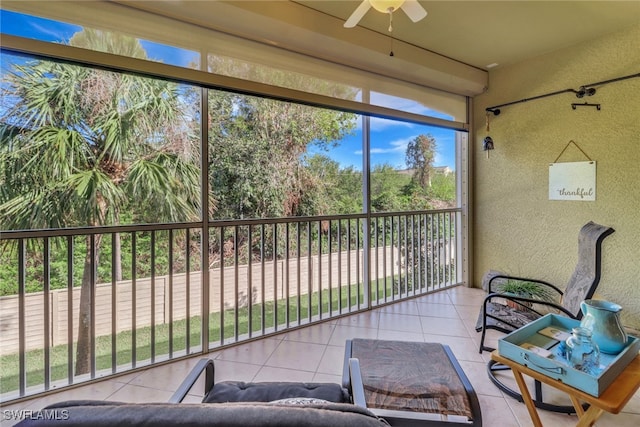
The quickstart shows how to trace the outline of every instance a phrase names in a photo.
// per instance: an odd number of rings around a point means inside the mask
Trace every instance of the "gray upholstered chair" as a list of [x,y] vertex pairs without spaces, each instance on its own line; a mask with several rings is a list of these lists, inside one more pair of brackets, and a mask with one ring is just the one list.
[[[489,278],[487,288],[488,294],[485,298],[476,323],[476,330],[482,334],[478,351],[493,351],[492,347],[485,345],[486,330],[493,329],[505,333],[513,331],[541,317],[548,311],[580,320],[582,316],[580,305],[581,301],[592,298],[600,281],[601,273],[601,249],[603,240],[615,231],[613,228],[597,224],[593,222],[589,222],[580,229],[578,240],[578,262],[564,290],[542,280],[496,274]],[[499,292],[499,283],[506,280],[534,282],[556,297],[553,301],[515,296]],[[494,372],[505,369],[505,367],[490,361],[488,369],[490,379],[503,391],[510,396],[522,401],[522,396],[507,387],[496,378]],[[572,406],[560,407],[542,402],[540,385],[536,382],[536,398],[534,402],[538,408],[563,412],[574,412]]]

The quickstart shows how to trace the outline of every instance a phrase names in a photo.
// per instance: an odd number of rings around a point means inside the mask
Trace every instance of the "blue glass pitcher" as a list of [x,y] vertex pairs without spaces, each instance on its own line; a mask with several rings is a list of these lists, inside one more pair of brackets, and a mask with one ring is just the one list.
[[619,314],[622,309],[620,305],[608,301],[598,300],[584,300],[580,305],[583,317],[579,326],[592,330],[592,339],[597,345],[602,353],[613,354],[617,354],[624,349],[627,343],[627,335],[620,323]]

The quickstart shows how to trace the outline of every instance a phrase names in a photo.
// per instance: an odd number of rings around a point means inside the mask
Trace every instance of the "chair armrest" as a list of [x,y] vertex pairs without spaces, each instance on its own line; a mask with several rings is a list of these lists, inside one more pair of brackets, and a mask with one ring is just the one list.
[[352,339],[347,339],[345,343],[345,350],[343,364],[342,387],[350,391],[351,390],[350,379],[350,370],[349,361],[351,357],[352,351]]
[[354,405],[359,406],[363,408],[367,408],[364,391],[364,388],[359,364],[359,360],[356,358],[350,358],[348,363],[349,369],[350,383],[350,387],[349,391],[352,397]]
[[555,291],[561,296],[563,295],[563,291],[556,286],[548,282],[542,280],[520,277],[505,275],[495,275],[489,280],[487,289],[489,294],[498,292],[497,288],[496,290],[492,289],[492,282],[497,279],[502,279],[524,281],[531,282],[543,285],[549,287]]
[[203,371],[205,371],[205,387],[204,392],[205,396],[211,389],[214,383],[214,366],[213,359],[200,359],[198,362],[183,381],[176,391],[171,397],[168,402],[171,403],[181,403],[196,382],[200,377]]
[[349,393],[354,405],[359,406],[363,408],[367,408],[364,391],[364,387],[359,363],[359,359],[351,357],[352,353],[352,339],[347,339],[345,345],[345,351],[343,367],[343,372],[342,385]]

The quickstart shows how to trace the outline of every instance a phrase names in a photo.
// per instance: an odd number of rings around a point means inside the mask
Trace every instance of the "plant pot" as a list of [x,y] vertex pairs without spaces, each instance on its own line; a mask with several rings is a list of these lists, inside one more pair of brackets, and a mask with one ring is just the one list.
[[[525,310],[525,307],[532,307],[532,303],[528,302],[517,302],[507,299],[506,298],[506,303],[508,307],[518,310]],[[510,295],[518,297],[527,298],[531,298],[530,296],[526,295],[522,295],[510,294]]]

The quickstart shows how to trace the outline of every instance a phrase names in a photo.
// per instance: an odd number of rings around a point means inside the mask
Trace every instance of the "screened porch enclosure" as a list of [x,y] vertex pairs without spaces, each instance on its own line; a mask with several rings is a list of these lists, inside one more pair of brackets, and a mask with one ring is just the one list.
[[[14,261],[19,265],[17,295],[0,298],[3,316],[2,355],[3,373],[2,391],[4,401],[172,359],[195,354],[379,306],[460,284],[456,226],[460,212],[454,209],[428,212],[377,214],[369,218],[354,215],[316,218],[276,219],[268,221],[231,221],[209,227],[209,245],[229,232],[235,245],[210,264],[209,271],[201,271],[203,238],[195,224],[128,227],[106,227],[100,229],[5,232],[2,239],[15,241]],[[74,270],[81,268],[83,242],[101,240],[101,250],[112,255],[100,268],[111,269],[110,281],[97,281],[85,290],[75,285]],[[81,293],[88,291],[90,304],[90,366],[87,372],[78,374],[76,364]],[[130,270],[125,280],[116,280],[115,237],[131,248],[130,259],[122,259]],[[45,278],[41,288],[27,292],[27,285],[40,275]],[[242,238],[252,242],[251,263],[246,252],[247,248],[237,244]],[[52,290],[52,282],[67,281],[66,285]],[[152,267],[160,264],[167,266],[168,272]],[[62,255],[63,266],[52,260]],[[92,262],[91,271],[97,272],[98,266]]]
[[[466,208],[467,98],[331,63],[181,23],[174,23],[180,34],[193,34],[207,45],[169,44],[123,19],[123,33],[114,30],[111,14],[75,13],[60,21],[55,1],[37,11],[3,11],[2,88],[0,171],[0,328],[1,401],[9,401],[218,349],[388,304],[465,283]],[[141,11],[130,12],[133,18],[166,20]],[[37,33],[37,28],[54,28],[60,39],[52,41],[50,32]],[[99,3],[99,8],[120,9],[121,5]],[[271,55],[272,63],[264,62],[265,48]],[[140,39],[128,35],[142,30]]]

